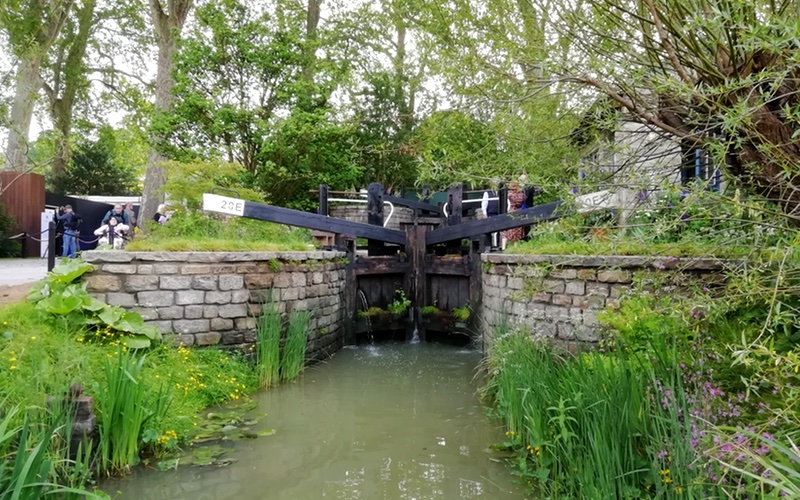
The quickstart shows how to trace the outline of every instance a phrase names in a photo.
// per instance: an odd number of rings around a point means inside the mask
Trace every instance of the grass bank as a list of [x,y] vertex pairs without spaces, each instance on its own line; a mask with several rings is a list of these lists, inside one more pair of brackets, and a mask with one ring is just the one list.
[[[92,266],[74,259],[57,267],[45,281],[34,287],[27,301],[0,308],[0,479],[0,500],[8,492],[21,492],[9,498],[33,499],[60,492],[68,496],[105,496],[101,492],[89,493],[98,476],[124,474],[130,467],[143,462],[155,462],[172,455],[194,435],[208,434],[209,427],[197,417],[204,408],[242,399],[261,386],[258,374],[267,372],[299,374],[304,360],[308,318],[296,312],[287,320],[289,337],[298,345],[289,353],[278,349],[283,323],[279,315],[264,318],[260,323],[274,331],[274,355],[254,363],[239,352],[214,348],[196,349],[173,345],[143,323],[140,316],[92,299],[75,280]],[[93,397],[98,429],[95,439],[72,442],[72,427],[75,415],[73,403],[80,394]]]
[[795,320],[779,319],[781,306],[756,290],[752,276],[742,276],[731,281],[722,301],[713,291],[680,298],[641,290],[624,300],[620,309],[604,311],[599,317],[606,334],[596,351],[574,356],[556,353],[527,331],[499,329],[484,366],[488,375],[484,393],[508,429],[506,442],[501,447],[514,452],[513,467],[526,482],[535,498],[788,498],[800,493],[798,433],[800,422],[800,354]]

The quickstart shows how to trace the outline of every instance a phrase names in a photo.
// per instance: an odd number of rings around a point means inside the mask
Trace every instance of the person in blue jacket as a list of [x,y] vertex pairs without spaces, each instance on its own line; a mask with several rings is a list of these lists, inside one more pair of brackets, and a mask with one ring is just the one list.
[[63,235],[63,244],[62,257],[76,258],[78,246],[78,232],[82,221],[80,216],[72,210],[71,205],[66,205],[59,210],[57,219],[63,223],[64,230]]

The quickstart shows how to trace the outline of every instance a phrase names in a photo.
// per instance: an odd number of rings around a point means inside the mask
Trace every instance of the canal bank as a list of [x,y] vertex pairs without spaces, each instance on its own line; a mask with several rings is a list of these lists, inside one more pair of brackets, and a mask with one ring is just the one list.
[[299,381],[253,395],[259,404],[253,414],[267,414],[253,430],[276,429],[274,435],[257,439],[221,443],[233,450],[225,457],[234,461],[226,467],[182,467],[164,472],[139,467],[131,476],[101,484],[102,489],[124,499],[181,499],[204,500],[243,499],[308,500],[324,498],[347,499],[516,499],[523,498],[506,466],[493,459],[488,447],[504,438],[500,425],[488,417],[476,394],[478,386],[473,377],[481,356],[477,351],[433,344],[384,343],[344,349],[327,362],[310,367]]

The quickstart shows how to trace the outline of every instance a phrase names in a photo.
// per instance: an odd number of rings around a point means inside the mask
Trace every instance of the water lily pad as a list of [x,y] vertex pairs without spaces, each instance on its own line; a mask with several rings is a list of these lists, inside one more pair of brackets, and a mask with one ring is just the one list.
[[179,465],[180,459],[175,457],[174,459],[170,459],[161,461],[156,464],[156,466],[160,471],[164,471],[173,469],[177,469],[178,463]]
[[265,437],[266,436],[271,436],[275,434],[276,433],[275,429],[268,429],[260,431],[256,434],[259,436]]

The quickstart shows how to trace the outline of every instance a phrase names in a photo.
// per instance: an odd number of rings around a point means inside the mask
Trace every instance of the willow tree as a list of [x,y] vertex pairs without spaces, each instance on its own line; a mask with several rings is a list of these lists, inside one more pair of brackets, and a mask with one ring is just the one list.
[[800,51],[800,3],[795,0],[777,0],[766,2],[749,2],[726,0],[582,0],[569,6],[563,5],[551,17],[554,29],[569,43],[569,64],[560,64],[560,79],[593,89],[630,117],[693,148],[702,148],[713,154],[718,165],[743,186],[768,199],[777,201],[791,217],[800,216]]
[[[431,161],[437,158],[420,151],[420,180],[434,185],[457,180],[483,186],[499,180],[511,181],[524,173],[532,183],[550,189],[556,189],[575,177],[575,170],[564,166],[577,165],[577,150],[567,139],[577,120],[558,87],[551,88],[547,83],[553,63],[564,61],[565,51],[561,39],[553,34],[551,17],[555,0],[449,0],[444,2],[420,2],[413,24],[430,36],[423,39],[424,49],[431,53],[430,64],[439,84],[446,88],[450,105],[462,113],[447,118],[471,116],[457,121],[465,137],[473,137],[473,132],[483,128],[496,138],[496,146],[476,147],[482,140],[455,149],[449,144],[447,161]],[[442,134],[427,134],[427,147],[442,151],[453,131],[442,130]],[[462,156],[456,163],[452,160],[468,151],[474,151],[469,160]],[[440,118],[425,126],[446,124]],[[437,138],[441,138],[444,144],[436,145]],[[476,130],[475,123],[483,124]]]

